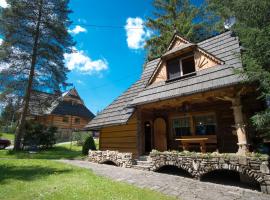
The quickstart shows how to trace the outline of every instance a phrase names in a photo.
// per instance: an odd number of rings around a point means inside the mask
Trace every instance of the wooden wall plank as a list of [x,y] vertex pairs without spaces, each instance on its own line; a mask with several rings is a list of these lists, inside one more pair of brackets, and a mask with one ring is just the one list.
[[135,116],[133,116],[128,122],[127,124],[123,125],[119,125],[108,127],[103,128],[100,132],[100,150],[117,150],[120,152],[132,152],[134,156],[137,156],[137,121]]

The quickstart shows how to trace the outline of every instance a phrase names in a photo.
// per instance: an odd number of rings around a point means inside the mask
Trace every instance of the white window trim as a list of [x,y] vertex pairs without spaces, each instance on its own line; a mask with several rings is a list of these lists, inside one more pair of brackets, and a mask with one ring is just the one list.
[[182,58],[179,58],[179,62],[180,66],[179,64],[180,68],[180,77],[182,77],[193,73],[196,72],[196,68],[195,67],[195,71],[187,74],[183,74],[183,69],[182,60],[192,57],[194,58],[194,55],[190,55]]

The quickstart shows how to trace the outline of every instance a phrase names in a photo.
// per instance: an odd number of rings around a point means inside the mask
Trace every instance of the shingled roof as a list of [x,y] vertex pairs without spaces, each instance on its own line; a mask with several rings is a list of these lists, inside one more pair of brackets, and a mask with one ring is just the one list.
[[[72,89],[60,95],[58,95],[47,93],[36,91],[32,92],[31,97],[29,108],[29,114],[37,116],[53,114],[51,115],[67,115],[76,116],[88,119],[93,119],[95,116],[84,104],[80,97],[78,95],[76,89]],[[80,103],[75,103],[72,101],[64,101],[65,97],[70,97],[78,100],[82,102]],[[75,90],[75,95],[72,94],[71,90]]]
[[38,116],[43,115],[48,112],[49,107],[50,108],[54,101],[60,97],[60,95],[59,95],[48,93],[37,91],[32,91],[30,98],[29,107],[29,114],[32,115]]
[[229,31],[211,38],[197,44],[198,47],[208,52],[224,62],[224,64],[205,69],[197,72],[196,76],[191,77],[167,83],[163,82],[160,82],[148,85],[148,82],[158,67],[161,59],[156,59],[147,63],[140,79],[98,115],[85,127],[88,129],[98,129],[102,127],[126,123],[134,112],[134,108],[136,105],[148,103],[181,96],[210,90],[231,85],[239,84],[242,79],[234,73],[234,69],[242,67],[242,63],[238,55],[240,52],[240,47],[238,38],[234,36],[231,31]]

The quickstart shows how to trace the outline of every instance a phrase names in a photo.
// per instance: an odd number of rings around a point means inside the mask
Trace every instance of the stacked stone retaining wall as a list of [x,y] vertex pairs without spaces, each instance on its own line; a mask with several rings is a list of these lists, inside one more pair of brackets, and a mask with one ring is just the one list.
[[116,166],[130,168],[134,162],[132,158],[132,153],[121,153],[117,151],[91,151],[91,149],[89,152],[89,156],[88,157],[90,162],[93,162],[102,164],[108,162],[113,162]]
[[[203,175],[216,170],[230,170],[238,172],[243,175],[245,175],[255,180],[260,184],[262,192],[270,194],[270,176],[269,157],[267,156],[255,157],[257,156],[238,156],[235,154],[207,154],[195,153],[173,152],[162,152],[152,151],[149,156],[149,170],[156,171],[164,166],[175,166],[185,170],[191,174],[191,176],[197,179],[201,179]],[[117,166],[129,168],[135,166],[137,161],[132,158],[132,153],[121,153],[117,151],[89,151],[89,161],[99,163],[105,163],[110,161],[116,164]]]

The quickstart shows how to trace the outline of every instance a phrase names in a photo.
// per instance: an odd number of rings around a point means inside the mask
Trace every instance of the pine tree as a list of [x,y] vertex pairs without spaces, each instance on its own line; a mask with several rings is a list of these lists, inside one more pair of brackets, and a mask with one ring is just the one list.
[[74,45],[71,37],[68,33],[67,28],[71,23],[67,15],[71,12],[68,7],[69,0],[8,0],[9,7],[2,10],[0,14],[0,33],[3,37],[3,43],[0,47],[0,87],[1,95],[10,98],[18,98],[23,97],[22,110],[16,131],[14,150],[19,150],[21,145],[21,139],[23,135],[26,116],[28,112],[30,97],[32,90],[60,91],[60,84],[66,80],[66,75],[68,71],[64,64],[64,52],[71,52],[71,47]]
[[153,7],[156,9],[153,13],[154,18],[148,18],[146,24],[147,27],[152,30],[153,36],[146,41],[146,48],[148,52],[148,60],[158,57],[165,51],[172,37],[175,32],[179,33],[180,35],[193,42],[197,42],[211,36],[215,33],[212,29],[213,25],[215,21],[210,14],[211,13],[206,13],[205,6],[203,5],[199,7],[194,5],[188,0],[153,0]]
[[8,99],[7,104],[4,106],[2,111],[0,115],[0,126],[4,126],[7,127],[11,125],[15,122],[16,122],[18,117],[17,110],[19,109],[18,104],[19,106],[18,102],[15,101],[11,99]]
[[220,27],[228,19],[233,17],[237,20],[232,29],[239,37],[244,50],[242,54],[242,58],[244,69],[240,73],[245,77],[247,82],[256,83],[259,85],[258,89],[261,93],[260,98],[267,102],[268,106],[264,111],[258,113],[252,117],[252,122],[259,131],[263,133],[261,137],[270,137],[270,47],[270,0],[259,0],[261,1],[253,0],[208,0],[209,5],[209,9],[213,10],[220,18]]

